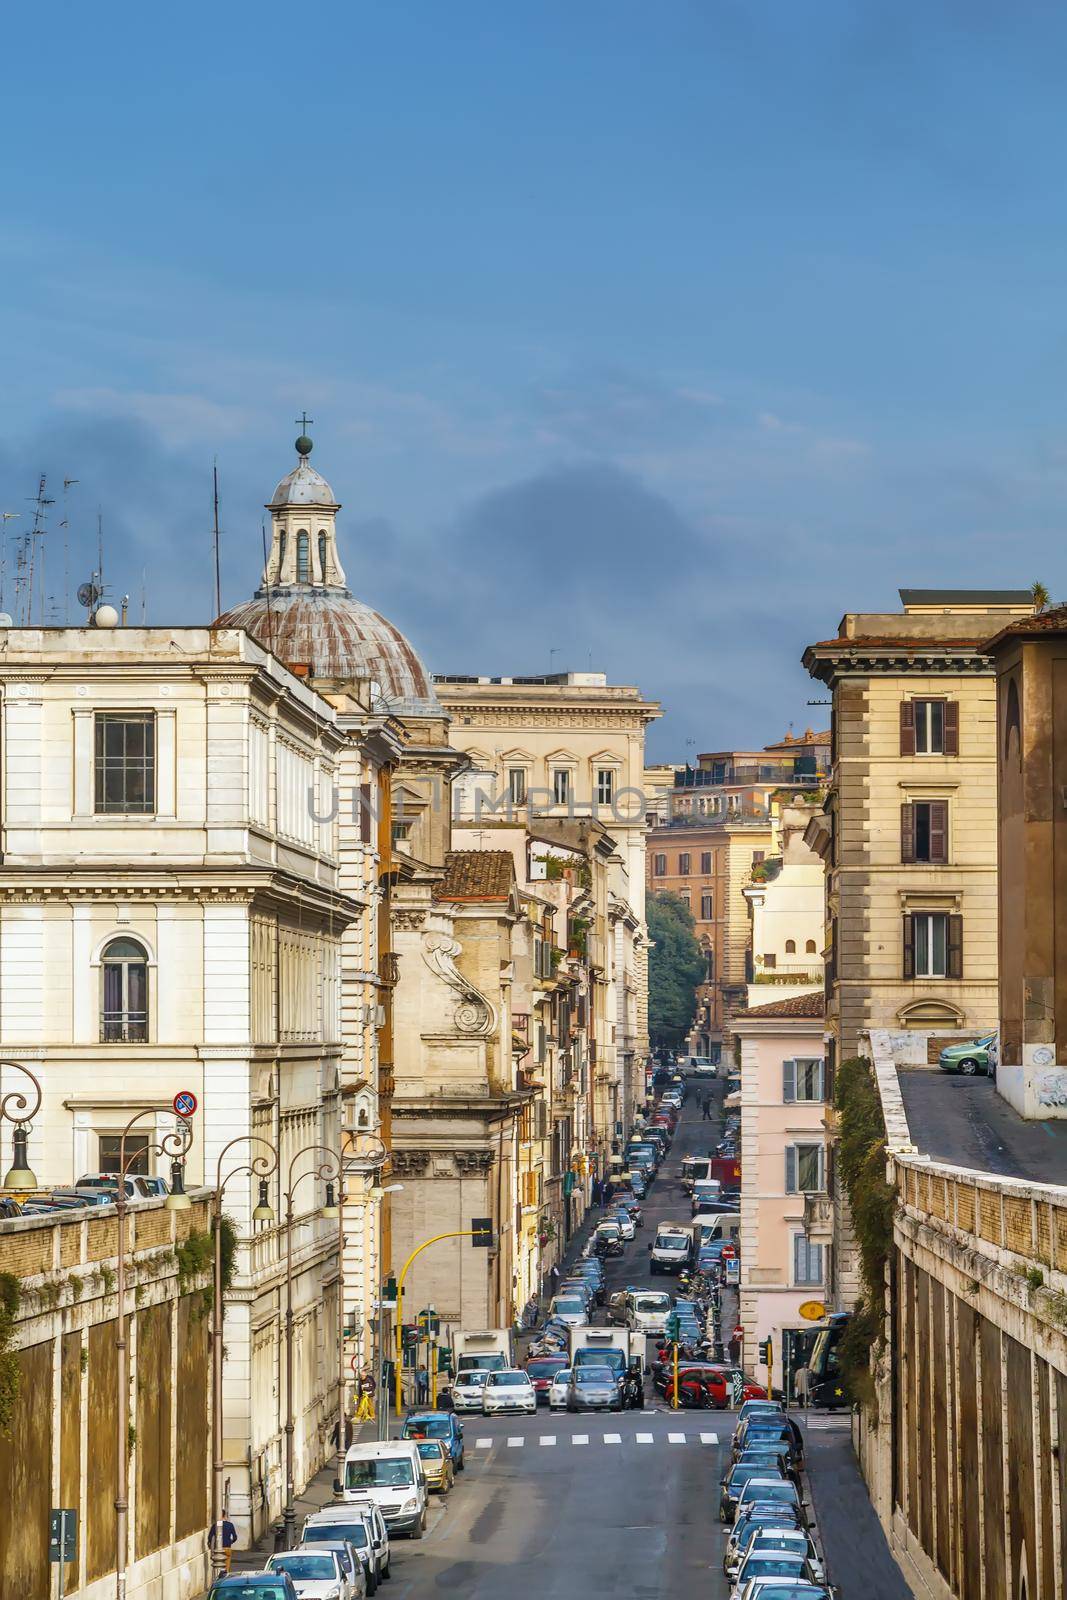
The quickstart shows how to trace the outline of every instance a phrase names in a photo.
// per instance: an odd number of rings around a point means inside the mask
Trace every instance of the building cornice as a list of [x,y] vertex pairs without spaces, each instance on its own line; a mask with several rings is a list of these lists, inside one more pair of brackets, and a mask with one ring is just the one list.
[[832,687],[836,682],[854,677],[915,675],[924,676],[995,675],[992,659],[971,645],[956,648],[933,640],[929,646],[870,644],[858,639],[845,645],[835,644],[831,647],[811,646],[804,651],[802,662],[812,677]]

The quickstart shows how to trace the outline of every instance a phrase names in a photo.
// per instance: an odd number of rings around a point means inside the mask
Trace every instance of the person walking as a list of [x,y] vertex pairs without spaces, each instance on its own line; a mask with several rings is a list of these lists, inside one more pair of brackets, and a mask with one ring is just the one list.
[[419,1366],[416,1371],[416,1403],[425,1404],[429,1397],[429,1375],[425,1366]]
[[592,1205],[598,1207],[602,1205],[602,1185],[601,1181],[598,1177],[593,1179],[591,1201]]
[[373,1375],[368,1367],[364,1367],[360,1376],[358,1388],[360,1396],[355,1415],[357,1421],[362,1422],[374,1420],[374,1397],[375,1385]]
[[[225,1574],[229,1574],[231,1569],[232,1551],[237,1542],[238,1536],[236,1527],[225,1513],[221,1521],[221,1541],[223,1549]],[[208,1534],[208,1548],[215,1548],[218,1525],[213,1523]]]
[[711,1120],[711,1108],[712,1102],[710,1094],[705,1093],[702,1099],[702,1120]]

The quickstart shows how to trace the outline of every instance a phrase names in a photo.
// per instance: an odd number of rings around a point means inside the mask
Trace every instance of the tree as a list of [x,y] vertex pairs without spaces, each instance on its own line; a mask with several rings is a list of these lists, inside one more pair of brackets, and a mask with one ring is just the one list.
[[1040,581],[1035,581],[1031,587],[1031,594],[1035,613],[1041,613],[1048,609],[1050,597],[1047,587]]
[[706,977],[706,961],[694,932],[694,920],[689,908],[679,896],[667,893],[655,893],[648,898],[646,913],[652,947],[649,956],[649,1032],[656,1047],[679,1046],[691,1028],[696,1011],[696,988]]

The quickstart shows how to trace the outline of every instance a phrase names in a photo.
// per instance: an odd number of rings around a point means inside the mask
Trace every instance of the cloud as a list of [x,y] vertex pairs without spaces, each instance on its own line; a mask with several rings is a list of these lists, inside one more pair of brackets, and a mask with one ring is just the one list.
[[61,390],[54,398],[59,409],[88,415],[98,420],[112,418],[139,421],[154,430],[166,446],[179,446],[241,436],[248,428],[253,415],[244,407],[216,403],[194,393],[155,393],[99,387]]

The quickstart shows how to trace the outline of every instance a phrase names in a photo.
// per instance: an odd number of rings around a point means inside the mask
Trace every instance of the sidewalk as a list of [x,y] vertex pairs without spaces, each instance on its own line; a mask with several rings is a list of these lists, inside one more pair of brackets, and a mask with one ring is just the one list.
[[[303,1492],[295,1498],[297,1541],[305,1518],[334,1500],[333,1487],[335,1472],[335,1463],[332,1458],[330,1463],[316,1474],[310,1481]],[[244,1549],[234,1548],[230,1571],[234,1573],[261,1569],[275,1548],[272,1526],[268,1526],[266,1532],[256,1544]]]

